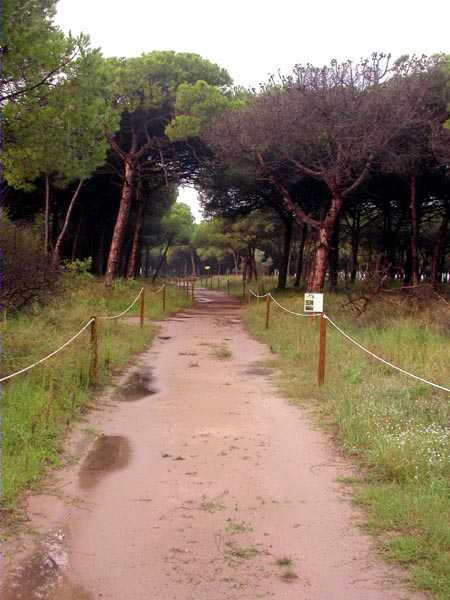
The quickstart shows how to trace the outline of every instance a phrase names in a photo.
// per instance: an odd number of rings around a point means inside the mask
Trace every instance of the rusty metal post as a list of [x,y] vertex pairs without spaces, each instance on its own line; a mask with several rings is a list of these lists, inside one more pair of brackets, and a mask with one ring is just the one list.
[[93,319],[90,328],[90,351],[91,355],[90,366],[90,383],[94,385],[97,383],[97,376],[98,354],[98,340],[97,323],[97,319],[94,315],[92,318]]
[[270,317],[271,299],[269,295],[267,295],[266,298],[266,316],[265,329],[268,330],[269,328]]
[[145,289],[143,288],[141,292],[140,303],[140,326],[142,327],[144,326],[145,308]]
[[324,384],[325,378],[326,352],[326,320],[323,314],[320,317],[319,347],[318,375],[318,385],[320,386]]
[[164,313],[166,310],[166,285],[164,284],[162,292],[162,309]]

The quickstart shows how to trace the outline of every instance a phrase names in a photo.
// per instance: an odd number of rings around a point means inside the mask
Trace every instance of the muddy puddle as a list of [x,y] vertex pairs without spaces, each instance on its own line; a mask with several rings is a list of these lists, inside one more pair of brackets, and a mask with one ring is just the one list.
[[131,453],[131,449],[127,438],[120,436],[112,436],[102,435],[96,440],[92,449],[82,464],[79,475],[79,480],[81,489],[88,490],[95,486],[104,475],[126,467],[130,461]]
[[65,535],[62,529],[57,529],[46,536],[31,557],[27,559],[6,578],[1,589],[1,600],[28,600],[47,599],[56,597],[53,592],[61,585],[68,562],[68,557],[65,545]]
[[158,390],[156,388],[154,383],[155,379],[150,368],[141,368],[131,374],[129,378],[125,382],[116,392],[115,395],[119,400],[127,402],[132,402],[140,400],[150,395],[156,394]]
[[245,374],[259,376],[266,376],[272,374],[273,370],[269,368],[261,367],[251,367],[243,371]]

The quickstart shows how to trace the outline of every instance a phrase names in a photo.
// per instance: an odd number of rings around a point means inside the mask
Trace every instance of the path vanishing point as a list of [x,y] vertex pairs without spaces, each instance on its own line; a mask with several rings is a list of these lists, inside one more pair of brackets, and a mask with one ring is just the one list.
[[271,381],[272,372],[260,364],[271,356],[270,351],[247,334],[239,319],[240,304],[223,293],[199,288],[195,306],[164,321],[155,342],[139,356],[111,394],[101,399],[86,421],[75,426],[67,441],[67,465],[53,474],[41,493],[27,496],[27,523],[6,559],[2,600],[253,600],[261,598],[280,600],[361,600],[419,598],[401,586],[399,574],[376,557],[373,540],[357,526],[361,519],[340,479],[353,471],[324,432],[320,431],[303,410],[288,404]]

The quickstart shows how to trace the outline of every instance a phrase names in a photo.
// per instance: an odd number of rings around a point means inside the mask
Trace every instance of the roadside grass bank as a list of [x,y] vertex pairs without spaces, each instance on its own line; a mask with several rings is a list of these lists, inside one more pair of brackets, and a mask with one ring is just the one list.
[[[93,403],[95,391],[90,381],[90,334],[88,329],[69,346],[41,365],[2,384],[2,495],[0,507],[6,510],[14,508],[19,495],[25,488],[37,486],[45,468],[59,465],[61,446],[66,429],[72,420],[79,418]],[[156,334],[158,328],[149,321],[164,318],[161,294],[151,294],[157,288],[139,281],[117,280],[111,290],[106,290],[103,283],[86,274],[65,274],[62,279],[62,291],[48,304],[34,306],[3,321],[0,325],[2,344],[1,374],[6,375],[29,365],[57,348],[74,334],[94,315],[114,315],[126,309],[144,284],[146,321],[143,329],[125,320],[98,320],[98,388],[105,386],[114,374],[124,367],[131,356],[143,348]],[[166,315],[188,305],[190,301],[182,291],[167,286]],[[139,301],[126,316],[139,315]]]
[[[428,591],[433,598],[450,599],[450,395],[403,375],[364,354],[328,325],[325,386],[317,386],[317,368],[319,319],[294,317],[271,305],[270,330],[265,330],[265,301],[252,299],[251,305],[243,306],[243,318],[253,336],[269,345],[274,353],[273,365],[281,372],[277,383],[292,403],[313,409],[324,427],[331,431],[344,450],[359,466],[359,476],[344,482],[354,487],[354,501],[366,509],[366,528],[377,536],[380,551],[386,559],[407,567],[407,577],[411,585]],[[422,303],[394,296],[373,301],[358,319],[344,306],[347,299],[344,295],[325,294],[325,311],[343,329],[366,347],[408,371],[448,387],[450,380],[450,313],[445,302]],[[303,293],[273,291],[275,297],[290,310],[303,312]],[[242,285],[235,282],[231,292],[238,296],[242,293]]]

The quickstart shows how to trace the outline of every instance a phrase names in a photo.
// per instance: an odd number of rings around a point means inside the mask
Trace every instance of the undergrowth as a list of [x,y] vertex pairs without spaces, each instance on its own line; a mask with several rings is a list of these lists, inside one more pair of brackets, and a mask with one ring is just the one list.
[[[274,364],[279,370],[279,385],[292,402],[315,410],[323,424],[331,429],[340,445],[361,466],[361,475],[354,485],[355,501],[367,510],[367,528],[378,536],[380,549],[386,558],[406,566],[410,583],[429,592],[437,599],[450,598],[450,413],[449,394],[409,378],[362,353],[328,324],[326,374],[325,386],[319,388],[316,382],[319,320],[292,316],[271,305],[270,330],[265,330],[265,302],[252,300],[252,305],[244,307],[243,318],[252,333],[270,346],[275,355]],[[340,295],[325,294],[325,310],[334,321],[365,346],[397,365],[434,382],[449,387],[449,345],[450,317],[448,306],[438,300],[419,306],[413,298],[391,295],[386,299],[376,299],[358,319],[344,306],[346,299]],[[273,292],[281,304],[302,313],[303,294],[291,291]],[[243,288],[237,282],[233,284],[234,294],[240,295]]]
[[[94,390],[90,380],[89,329],[69,346],[45,363],[2,384],[2,498],[0,506],[4,509],[13,509],[21,490],[38,485],[45,468],[58,465],[63,437],[67,426],[89,408],[94,398]],[[61,291],[46,305],[36,304],[28,309],[6,319],[0,325],[2,341],[2,360],[1,373],[6,375],[27,366],[54,350],[81,328],[92,315],[112,315],[123,311],[136,296],[142,284],[135,281],[117,280],[111,290],[106,290],[103,283],[86,274],[70,274],[63,275]],[[149,320],[164,317],[161,294],[153,295],[151,286],[146,285],[145,303],[147,319],[144,328],[124,320],[98,322],[98,388],[107,384],[113,374],[125,365],[133,353],[140,351],[158,330]],[[169,313],[187,305],[189,301],[181,291],[168,287],[166,312]],[[139,309],[139,301],[127,316],[137,316]]]

